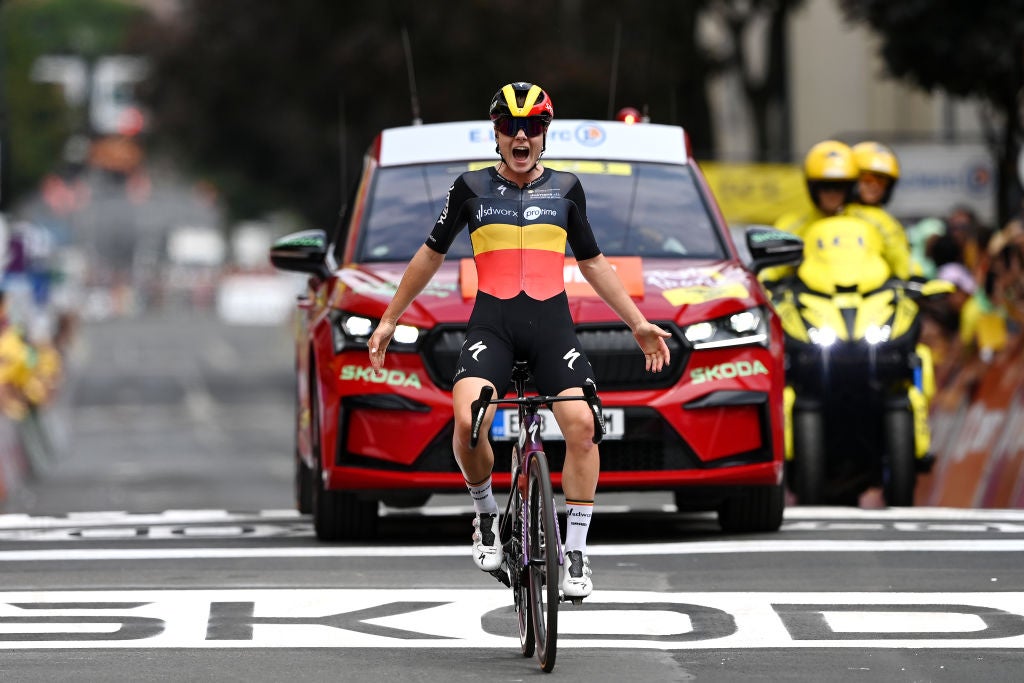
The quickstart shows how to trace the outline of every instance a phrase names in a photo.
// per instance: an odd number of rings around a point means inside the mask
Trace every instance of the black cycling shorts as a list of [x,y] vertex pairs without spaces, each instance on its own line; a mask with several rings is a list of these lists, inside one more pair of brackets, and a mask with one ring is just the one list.
[[596,385],[593,370],[578,340],[569,310],[567,297],[564,292],[540,302],[522,293],[511,299],[500,299],[479,291],[456,369],[454,382],[466,377],[483,378],[493,383],[500,397],[508,390],[514,362],[521,359],[528,362],[537,392],[543,395],[556,395],[569,388]]

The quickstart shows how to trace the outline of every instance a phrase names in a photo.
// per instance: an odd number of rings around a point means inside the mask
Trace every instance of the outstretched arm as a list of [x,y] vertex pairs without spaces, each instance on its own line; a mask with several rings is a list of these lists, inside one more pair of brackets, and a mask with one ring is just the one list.
[[646,370],[659,373],[670,362],[670,353],[664,339],[670,337],[670,333],[647,321],[628,293],[612,267],[602,253],[598,256],[578,262],[581,272],[586,280],[600,296],[630,328],[638,344],[645,354]]
[[415,298],[426,286],[444,261],[445,255],[422,245],[411,260],[401,280],[394,296],[385,311],[380,322],[368,341],[370,362],[375,371],[383,367],[386,349],[392,339],[398,320]]

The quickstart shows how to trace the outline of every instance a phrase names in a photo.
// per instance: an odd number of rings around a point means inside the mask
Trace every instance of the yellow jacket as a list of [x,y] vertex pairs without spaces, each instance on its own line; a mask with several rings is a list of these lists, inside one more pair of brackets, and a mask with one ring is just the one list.
[[[865,221],[875,227],[881,240],[883,257],[894,275],[902,279],[908,279],[911,274],[911,260],[909,243],[902,225],[881,208],[858,204],[847,204],[836,215],[852,216]],[[827,216],[815,208],[809,211],[787,213],[776,220],[774,227],[797,235],[803,239],[810,225]],[[759,276],[762,282],[773,281],[792,274],[795,270],[789,266],[779,266],[763,270]]]
[[860,204],[848,204],[842,209],[841,214],[857,217],[874,225],[878,230],[882,239],[882,254],[895,276],[902,279],[908,279],[911,274],[911,265],[910,246],[903,226],[882,208]]

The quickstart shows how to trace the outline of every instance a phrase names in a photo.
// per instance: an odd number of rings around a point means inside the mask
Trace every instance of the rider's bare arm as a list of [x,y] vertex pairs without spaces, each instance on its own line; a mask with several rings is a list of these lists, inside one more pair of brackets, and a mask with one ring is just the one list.
[[371,366],[377,371],[383,366],[386,349],[393,335],[399,318],[436,273],[444,261],[445,255],[426,246],[422,245],[410,261],[394,296],[385,311],[379,324],[373,333],[368,343]]
[[629,327],[645,355],[646,370],[658,373],[670,360],[670,353],[664,339],[671,336],[670,333],[647,321],[627,292],[621,281],[603,254],[577,262],[583,276],[596,292]]

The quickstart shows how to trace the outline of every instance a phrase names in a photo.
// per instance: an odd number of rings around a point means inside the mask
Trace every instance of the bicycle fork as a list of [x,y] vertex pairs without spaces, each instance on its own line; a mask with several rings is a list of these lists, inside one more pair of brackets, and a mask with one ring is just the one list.
[[[528,487],[529,477],[528,465],[531,453],[544,452],[539,437],[542,424],[542,417],[537,412],[529,412],[524,418],[524,423],[520,429],[519,450],[521,460],[518,465],[519,476],[523,478],[527,484],[520,489],[526,502],[522,507],[522,541],[523,552],[522,569],[526,568],[532,560],[530,556],[530,547],[528,542],[530,509],[528,497],[528,490],[522,491]],[[557,550],[558,567],[562,567],[564,563],[564,556],[558,514],[554,514],[554,523],[555,546]],[[552,509],[557,510],[556,500],[552,500]]]

